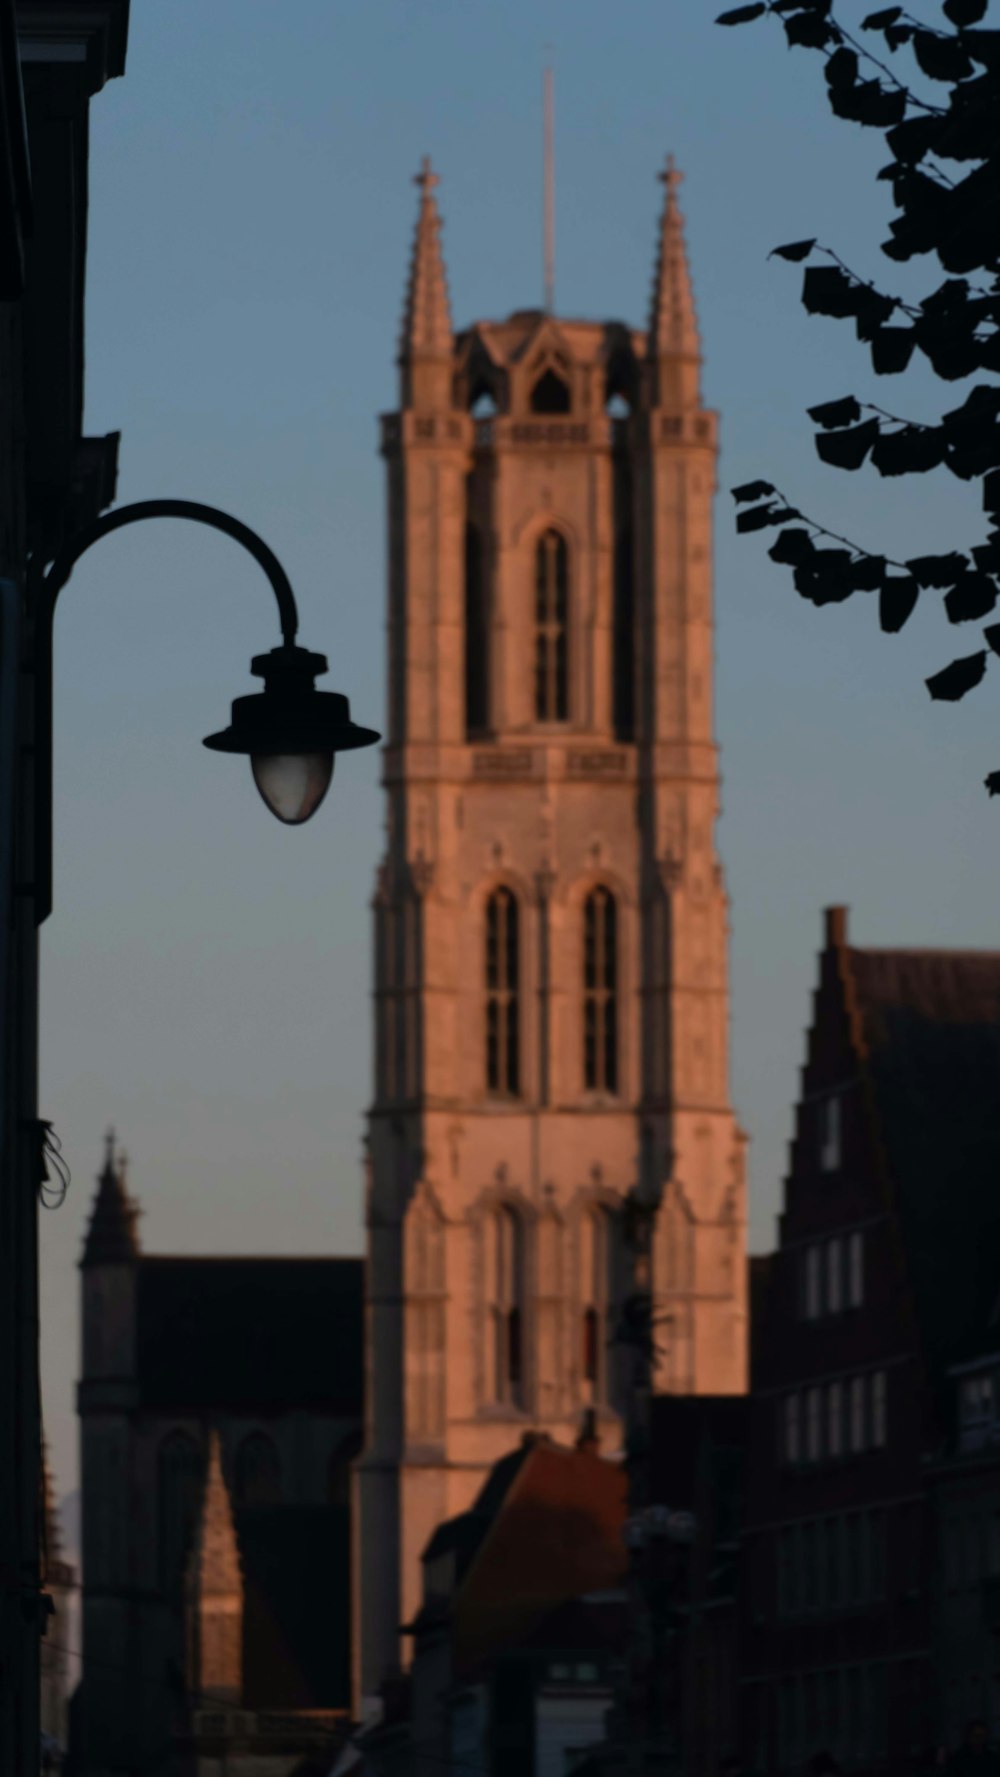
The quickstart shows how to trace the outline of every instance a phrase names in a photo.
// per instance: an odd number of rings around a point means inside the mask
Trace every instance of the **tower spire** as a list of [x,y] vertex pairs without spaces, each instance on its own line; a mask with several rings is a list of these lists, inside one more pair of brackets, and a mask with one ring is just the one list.
[[452,328],[447,283],[441,244],[441,222],[433,192],[439,181],[432,169],[430,156],[424,156],[414,182],[420,190],[420,202],[405,300],[399,356],[404,362],[418,356],[447,358],[452,348]]
[[136,1229],[139,1209],[127,1190],[125,1155],[116,1163],[114,1129],[109,1129],[105,1138],[105,1153],[104,1164],[97,1180],[98,1187],[87,1232],[81,1264],[85,1266],[130,1262],[138,1257],[140,1249]]
[[698,400],[697,366],[700,361],[700,342],[677,190],[683,177],[670,154],[664,169],[658,176],[666,188],[649,316],[647,356],[656,366],[656,397],[658,406],[696,404]]

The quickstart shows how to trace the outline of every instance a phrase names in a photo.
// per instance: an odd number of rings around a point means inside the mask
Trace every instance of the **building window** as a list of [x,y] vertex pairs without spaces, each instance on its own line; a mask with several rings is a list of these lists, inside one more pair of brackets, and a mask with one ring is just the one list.
[[871,1442],[874,1447],[883,1448],[887,1441],[887,1376],[885,1371],[876,1371],[871,1378]]
[[556,530],[548,529],[537,542],[535,562],[535,714],[538,721],[565,721],[568,713],[568,552],[565,538]]
[[783,1443],[785,1460],[791,1464],[799,1463],[801,1457],[800,1434],[800,1398],[796,1392],[786,1397],[784,1403],[784,1434]]
[[829,1456],[836,1459],[843,1454],[843,1386],[838,1380],[829,1385],[827,1392],[827,1448]]
[[239,1507],[267,1506],[279,1504],[282,1497],[281,1466],[278,1452],[270,1438],[263,1433],[256,1432],[243,1439],[237,1450],[234,1466],[234,1500]]
[[864,1451],[867,1445],[866,1432],[866,1397],[865,1378],[860,1375],[851,1379],[849,1390],[850,1434],[850,1448],[855,1454]]
[[565,414],[571,412],[570,392],[567,383],[551,368],[547,368],[534,384],[530,398],[530,408],[533,413],[546,414]]
[[490,895],[486,908],[486,959],[487,1085],[490,1092],[515,1097],[520,1091],[519,1008],[518,906],[513,892],[501,886]]
[[822,1312],[821,1250],[816,1244],[806,1248],[805,1258],[804,1313],[806,1319],[818,1319]]
[[499,1404],[521,1405],[523,1389],[523,1300],[524,1246],[522,1221],[516,1211],[505,1204],[490,1217],[491,1252],[489,1256],[491,1289],[492,1399]]
[[806,1457],[809,1462],[818,1462],[822,1455],[822,1390],[814,1386],[806,1391]]
[[841,1165],[842,1140],[841,1100],[838,1094],[830,1094],[819,1101],[819,1159],[820,1169],[825,1172],[838,1171]]
[[842,1275],[843,1247],[839,1236],[828,1241],[826,1248],[826,1311],[831,1314],[840,1313],[843,1304],[842,1295]]
[[610,1397],[609,1359],[615,1296],[615,1270],[614,1225],[608,1211],[596,1206],[585,1211],[581,1223],[580,1272],[584,1305],[582,1315],[582,1369],[584,1381],[590,1385],[591,1399],[607,1401]]
[[588,895],[584,904],[584,1075],[586,1089],[615,1093],[618,1087],[617,1022],[617,915],[615,898],[605,887],[597,887]]
[[864,1237],[862,1231],[853,1231],[849,1237],[848,1246],[848,1305],[852,1308],[860,1307],[863,1303],[864,1289]]
[[482,539],[478,527],[470,523],[466,526],[465,539],[465,668],[466,730],[472,734],[480,733],[487,727],[487,638],[488,634],[484,579],[482,568]]

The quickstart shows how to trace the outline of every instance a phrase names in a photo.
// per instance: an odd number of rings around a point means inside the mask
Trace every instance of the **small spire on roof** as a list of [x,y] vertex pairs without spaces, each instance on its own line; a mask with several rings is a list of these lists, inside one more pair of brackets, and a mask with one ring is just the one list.
[[683,177],[672,156],[668,154],[664,170],[658,176],[666,188],[649,318],[647,353],[651,360],[677,358],[697,361],[701,357],[695,308],[684,238],[683,221],[678,202],[678,190]]
[[441,222],[433,192],[439,181],[432,168],[429,156],[424,156],[414,182],[420,190],[420,204],[405,300],[400,345],[400,357],[405,360],[416,356],[449,357],[452,349],[452,329],[447,282],[441,245]]
[[103,1167],[97,1179],[98,1187],[85,1240],[81,1263],[83,1267],[130,1262],[139,1256],[140,1248],[137,1232],[137,1224],[140,1211],[127,1189],[127,1158],[123,1153],[115,1164],[115,1131],[110,1127],[105,1138],[105,1154]]

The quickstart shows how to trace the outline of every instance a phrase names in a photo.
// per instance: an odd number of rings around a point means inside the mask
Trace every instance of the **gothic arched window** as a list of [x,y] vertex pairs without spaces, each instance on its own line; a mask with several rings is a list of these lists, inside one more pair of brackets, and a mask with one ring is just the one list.
[[489,897],[486,907],[486,1074],[488,1091],[515,1097],[520,1090],[518,958],[518,906],[513,894],[507,887],[498,887]]
[[535,556],[535,716],[538,721],[564,721],[568,713],[568,552],[565,539],[556,529],[547,529],[538,541]]
[[530,404],[531,412],[545,414],[568,414],[571,408],[570,391],[567,383],[554,369],[548,368],[539,376],[531,391]]
[[581,1222],[580,1274],[582,1303],[581,1336],[581,1369],[584,1382],[589,1385],[590,1399],[606,1401],[610,1396],[609,1344],[614,1332],[613,1322],[616,1309],[617,1279],[615,1224],[609,1211],[600,1206],[590,1206],[584,1212]]
[[239,1508],[280,1504],[282,1496],[282,1486],[280,1456],[272,1440],[265,1433],[255,1432],[245,1437],[237,1449],[234,1467],[234,1490],[235,1502]]
[[205,1468],[203,1452],[194,1438],[186,1432],[176,1430],[165,1438],[158,1452],[158,1509],[159,1565],[161,1588],[167,1596],[174,1595],[182,1583],[185,1560],[191,1544],[201,1505]]
[[482,539],[478,526],[468,523],[465,534],[465,672],[466,728],[468,733],[478,733],[487,726],[487,629],[484,578],[482,568]]
[[488,1228],[487,1281],[489,1295],[489,1361],[492,1399],[499,1404],[521,1405],[523,1397],[523,1338],[524,1254],[523,1223],[517,1211],[504,1204],[490,1216]]
[[585,899],[583,925],[584,1079],[586,1089],[616,1092],[618,1088],[617,1006],[617,916],[615,899],[607,888],[598,885]]

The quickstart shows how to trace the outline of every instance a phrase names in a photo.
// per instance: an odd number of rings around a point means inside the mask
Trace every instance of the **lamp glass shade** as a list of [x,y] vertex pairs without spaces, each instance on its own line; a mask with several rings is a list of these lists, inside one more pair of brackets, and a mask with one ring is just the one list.
[[306,822],[316,811],[324,799],[333,775],[334,755],[332,750],[304,753],[251,753],[251,766],[254,780],[261,797],[277,819],[286,824],[296,825]]

